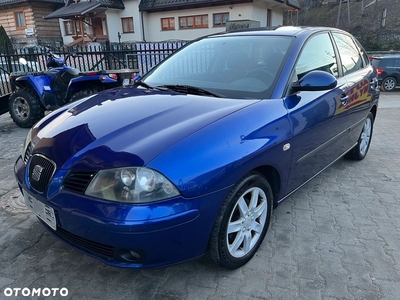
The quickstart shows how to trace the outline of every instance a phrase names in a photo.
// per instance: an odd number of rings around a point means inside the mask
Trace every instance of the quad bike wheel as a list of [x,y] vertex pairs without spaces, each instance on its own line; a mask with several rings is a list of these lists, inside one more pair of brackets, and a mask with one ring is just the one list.
[[74,102],[74,101],[87,97],[91,95],[96,94],[102,90],[101,88],[97,86],[92,86],[94,87],[86,88],[85,88],[72,95],[70,102]]
[[17,89],[9,96],[9,112],[11,117],[16,124],[21,127],[25,128],[29,128],[31,127],[42,118],[44,117],[44,108],[41,106],[39,97],[35,92],[29,89]]

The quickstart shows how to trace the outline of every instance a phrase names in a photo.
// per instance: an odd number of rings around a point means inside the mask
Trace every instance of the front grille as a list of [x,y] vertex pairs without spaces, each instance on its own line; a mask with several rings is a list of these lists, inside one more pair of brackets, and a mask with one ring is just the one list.
[[57,230],[52,232],[73,245],[74,245],[90,252],[93,252],[105,257],[110,258],[114,258],[114,252],[115,248],[112,246],[107,245],[92,241],[82,237],[78,236],[67,231],[57,226]]
[[46,189],[56,169],[56,166],[54,162],[39,154],[32,155],[31,161],[29,165],[29,173],[28,177],[31,187],[40,193],[43,193]]
[[24,160],[25,164],[27,163],[32,154],[32,143],[29,143],[26,149],[23,160]]
[[90,182],[96,173],[97,171],[74,170],[73,170],[71,170],[67,175],[63,183],[63,188],[66,190],[76,193],[80,194],[84,194],[85,191]]

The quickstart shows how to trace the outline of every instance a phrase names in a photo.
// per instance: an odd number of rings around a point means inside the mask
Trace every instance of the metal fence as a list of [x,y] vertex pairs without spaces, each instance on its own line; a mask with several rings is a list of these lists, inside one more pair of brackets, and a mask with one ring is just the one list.
[[[45,47],[23,48],[15,50],[6,50],[0,56],[0,67],[8,71],[14,72],[21,71],[42,71],[46,70],[46,54],[48,50],[66,59],[66,64],[82,71],[113,70],[126,68],[139,69],[141,74],[145,74],[156,65],[178,49],[187,43],[186,41],[178,41],[176,42],[143,43],[119,44],[104,43],[106,44],[93,43],[83,46],[51,48],[51,49]],[[0,97],[12,92],[8,80],[7,74],[2,70],[0,70]],[[28,61],[28,65],[23,65],[18,62],[20,58],[24,58]]]

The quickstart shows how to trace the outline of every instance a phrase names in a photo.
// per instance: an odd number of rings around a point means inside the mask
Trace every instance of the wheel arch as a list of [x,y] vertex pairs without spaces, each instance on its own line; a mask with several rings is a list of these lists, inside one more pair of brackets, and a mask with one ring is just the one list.
[[371,108],[370,112],[373,114],[374,120],[376,119],[377,111],[377,106],[375,105]]
[[260,173],[266,178],[272,189],[273,195],[273,205],[274,209],[277,206],[281,187],[281,177],[277,169],[272,166],[268,165],[264,165],[256,168],[253,170]]

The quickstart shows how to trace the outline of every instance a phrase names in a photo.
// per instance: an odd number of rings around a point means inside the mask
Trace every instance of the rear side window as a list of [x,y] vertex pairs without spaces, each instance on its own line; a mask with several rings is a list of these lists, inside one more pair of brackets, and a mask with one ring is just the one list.
[[386,62],[386,66],[389,68],[399,68],[400,66],[400,58],[398,59],[387,59]]
[[369,65],[370,63],[369,57],[367,53],[363,47],[362,46],[356,38],[355,41],[360,53],[364,60],[364,65],[365,67]]
[[338,48],[339,53],[342,63],[342,70],[344,75],[346,75],[357,71],[363,68],[364,66],[363,60],[360,54],[356,45],[351,37],[347,35],[339,33],[333,33],[333,36]]

